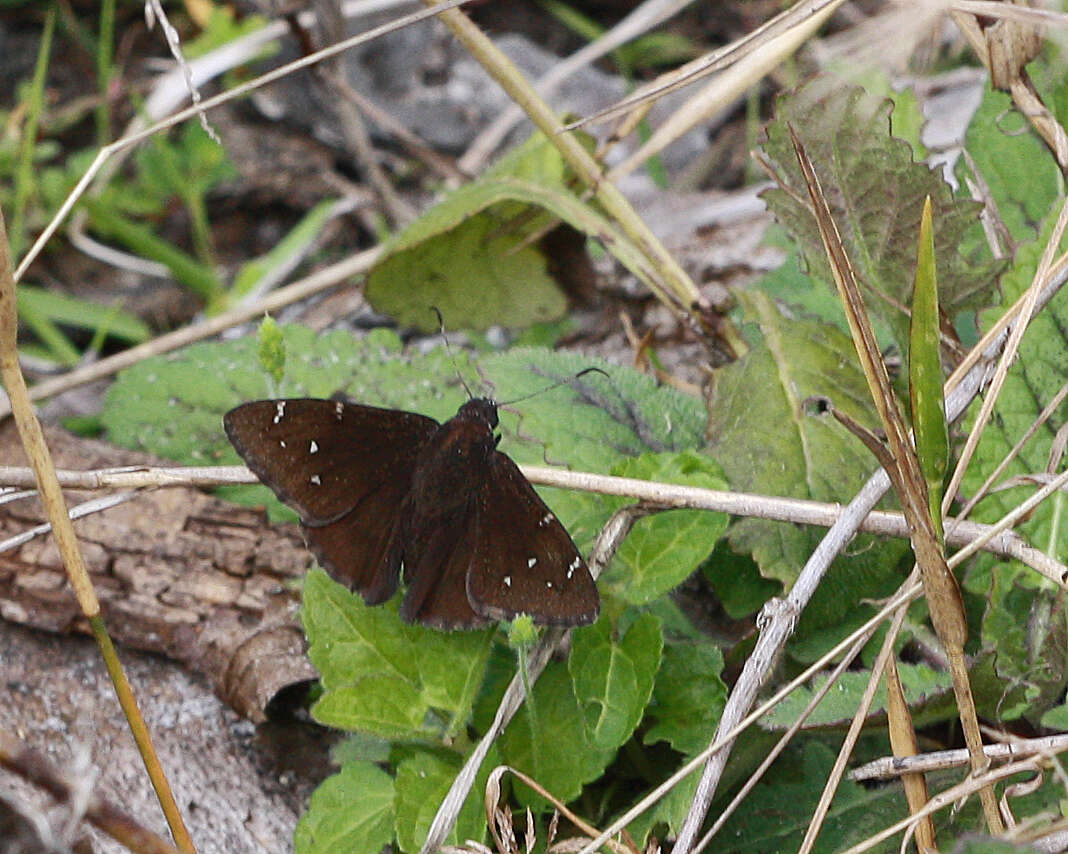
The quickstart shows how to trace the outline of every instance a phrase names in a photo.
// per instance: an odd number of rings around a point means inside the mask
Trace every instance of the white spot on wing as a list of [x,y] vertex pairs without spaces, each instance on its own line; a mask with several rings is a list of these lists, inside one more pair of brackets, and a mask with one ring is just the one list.
[[278,401],[276,405],[276,413],[273,419],[273,423],[276,425],[280,423],[285,413],[285,401]]
[[315,485],[321,485],[321,477],[317,474],[310,477],[310,482]]
[[528,568],[533,568],[537,563],[537,557],[528,558],[527,563]]
[[288,446],[285,440],[280,440],[279,444],[282,449],[284,449]]
[[318,444],[315,440],[311,440],[309,450],[309,454],[314,454],[318,452],[319,448]]
[[540,520],[538,524],[540,528],[548,525],[554,518],[552,512],[547,512]]
[[335,415],[337,420],[340,421],[342,418],[344,407],[343,403],[340,401],[335,402]]
[[510,575],[506,575],[503,579],[503,582],[505,586],[510,588],[512,583]]
[[552,589],[553,585],[552,581],[547,580],[545,583],[547,588]]

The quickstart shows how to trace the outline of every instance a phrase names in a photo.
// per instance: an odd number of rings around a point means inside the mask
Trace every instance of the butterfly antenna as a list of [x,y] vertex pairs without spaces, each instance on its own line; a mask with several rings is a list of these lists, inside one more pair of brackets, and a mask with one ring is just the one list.
[[564,385],[569,384],[587,374],[592,373],[598,373],[610,379],[609,374],[600,368],[590,367],[578,372],[572,377],[558,381],[546,387],[521,397],[509,401],[497,403],[500,406],[506,406],[521,402]]
[[474,396],[463,378],[451,349],[445,330],[443,317],[441,311],[435,306],[430,306],[431,309],[437,317],[439,326],[439,331],[444,343],[445,348],[450,360],[453,364],[458,379],[468,396],[470,400],[474,400]]

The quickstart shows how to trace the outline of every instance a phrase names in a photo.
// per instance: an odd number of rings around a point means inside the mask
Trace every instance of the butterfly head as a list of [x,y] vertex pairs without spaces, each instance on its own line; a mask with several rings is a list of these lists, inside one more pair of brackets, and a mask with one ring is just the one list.
[[499,424],[497,403],[487,398],[474,398],[463,404],[457,412],[456,419],[475,422],[486,425],[491,433]]

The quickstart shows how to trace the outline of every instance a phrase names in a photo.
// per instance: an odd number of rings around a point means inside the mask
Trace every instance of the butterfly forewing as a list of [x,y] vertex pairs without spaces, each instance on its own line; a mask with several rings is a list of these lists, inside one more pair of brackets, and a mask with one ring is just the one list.
[[467,578],[467,595],[477,614],[492,619],[510,619],[520,614],[529,614],[536,623],[573,626],[594,622],[599,612],[599,599],[595,583],[588,568],[566,530],[540,498],[512,460],[500,452],[495,452],[490,462],[490,475],[480,486],[474,552]]
[[439,425],[430,418],[413,413],[362,406],[334,400],[291,399],[258,401],[239,406],[223,417],[228,438],[255,474],[301,516],[310,545],[320,562],[334,577],[360,592],[369,604],[379,604],[394,594],[398,582],[401,546],[399,534],[402,505],[409,494],[416,453]]
[[434,420],[414,413],[356,405],[334,400],[291,399],[257,401],[239,406],[226,414],[224,424],[228,437],[251,470],[285,502],[295,509],[306,524],[326,523],[340,518],[388,481],[403,481],[405,494],[412,475],[415,452],[439,426]]

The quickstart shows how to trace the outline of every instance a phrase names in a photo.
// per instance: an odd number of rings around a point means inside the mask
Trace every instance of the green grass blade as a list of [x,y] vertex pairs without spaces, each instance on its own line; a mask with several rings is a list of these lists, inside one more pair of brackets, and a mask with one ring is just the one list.
[[917,453],[928,489],[931,513],[940,537],[942,533],[941,508],[943,482],[948,466],[949,444],[943,394],[943,376],[940,357],[939,308],[931,199],[927,196],[921,218],[910,330],[910,395]]

